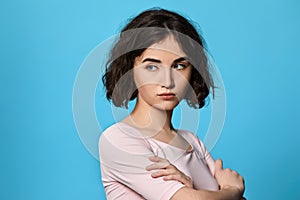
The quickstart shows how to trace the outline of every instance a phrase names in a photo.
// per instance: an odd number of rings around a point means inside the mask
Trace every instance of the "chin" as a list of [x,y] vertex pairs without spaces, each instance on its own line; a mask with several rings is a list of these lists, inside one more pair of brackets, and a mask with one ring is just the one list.
[[156,108],[160,110],[169,111],[173,110],[174,109],[175,109],[178,104],[178,102],[176,103],[172,102],[172,103],[167,102],[167,103],[158,104],[154,106]]

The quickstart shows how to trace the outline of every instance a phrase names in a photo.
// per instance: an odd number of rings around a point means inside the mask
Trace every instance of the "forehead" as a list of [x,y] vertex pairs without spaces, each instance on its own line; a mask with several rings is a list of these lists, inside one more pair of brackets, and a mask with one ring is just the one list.
[[144,58],[150,56],[158,58],[162,57],[163,58],[171,58],[186,57],[186,55],[183,51],[178,43],[174,38],[173,36],[169,36],[157,43],[155,43],[150,46],[144,51],[140,57],[140,58]]

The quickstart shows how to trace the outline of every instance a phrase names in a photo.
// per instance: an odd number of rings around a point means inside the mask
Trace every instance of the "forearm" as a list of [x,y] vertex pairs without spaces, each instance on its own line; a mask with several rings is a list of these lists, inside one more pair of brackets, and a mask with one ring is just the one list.
[[241,195],[238,189],[231,187],[225,188],[217,191],[201,190],[197,190],[190,188],[184,187],[175,193],[171,200],[208,200],[206,199],[215,200],[239,200],[241,199]]
[[241,199],[241,195],[239,194],[238,190],[230,188],[225,188],[227,189],[222,189],[217,191],[199,190],[196,191],[199,200],[207,199],[216,200],[239,200]]

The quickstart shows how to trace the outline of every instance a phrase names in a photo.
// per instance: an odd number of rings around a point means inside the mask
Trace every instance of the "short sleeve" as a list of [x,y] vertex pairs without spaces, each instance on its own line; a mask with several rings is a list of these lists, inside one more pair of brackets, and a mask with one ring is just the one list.
[[215,168],[214,169],[214,164],[215,162],[210,153],[207,149],[202,141],[196,136],[194,137],[197,137],[197,140],[203,153],[204,157],[206,161],[210,171],[213,176],[214,176]]
[[110,189],[110,182],[118,182],[134,191],[146,199],[160,200],[161,199],[170,199],[175,193],[178,190],[184,186],[183,184],[177,181],[165,181],[161,178],[152,179],[151,174],[154,171],[148,171],[144,168],[152,163],[147,157],[154,155],[151,145],[148,143],[146,138],[142,137],[138,131],[133,128],[118,125],[114,125],[105,131],[104,131],[99,140],[99,148],[100,162],[102,170],[102,177],[105,177],[107,183],[104,183],[104,187],[106,187],[107,199],[114,199],[112,194],[118,192],[118,188]]
[[199,138],[198,136],[193,133],[188,131],[185,131],[183,132],[187,140],[189,140],[190,143],[196,146],[195,150],[198,151],[199,157],[204,158],[205,162],[206,162],[209,169],[212,175],[214,176],[214,170],[215,172],[214,166],[214,162],[215,162],[213,158],[207,149],[204,144]]

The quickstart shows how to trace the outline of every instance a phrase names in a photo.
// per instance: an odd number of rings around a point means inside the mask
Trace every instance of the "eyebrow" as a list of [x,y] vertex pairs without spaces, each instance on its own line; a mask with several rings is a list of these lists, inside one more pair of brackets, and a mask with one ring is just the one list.
[[[143,63],[148,61],[149,62],[162,63],[161,60],[156,59],[152,58],[146,58],[141,62]],[[186,61],[188,59],[185,57],[181,57],[179,58],[174,60],[173,63],[177,63],[182,61]]]
[[150,62],[161,63],[161,61],[157,59],[151,58],[147,58],[143,60],[142,63],[147,62],[147,61]]

